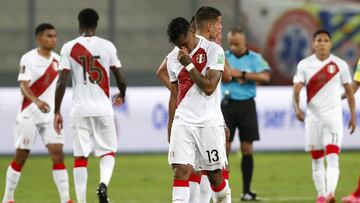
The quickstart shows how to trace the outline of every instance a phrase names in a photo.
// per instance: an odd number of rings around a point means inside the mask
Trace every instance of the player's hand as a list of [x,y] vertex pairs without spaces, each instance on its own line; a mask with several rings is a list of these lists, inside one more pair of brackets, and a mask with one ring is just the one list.
[[60,135],[61,133],[61,131],[63,127],[63,119],[61,114],[59,113],[55,113],[54,122],[54,127],[56,132]]
[[304,117],[304,113],[301,109],[297,109],[296,112],[296,117],[299,121],[304,122],[305,116]]
[[124,104],[125,100],[125,98],[120,95],[120,93],[119,93],[115,95],[114,94],[113,100],[113,104],[117,106],[122,106],[120,105]]
[[350,129],[350,134],[353,134],[356,128],[356,118],[354,117],[353,116],[349,122],[348,129]]
[[177,58],[180,63],[184,66],[186,66],[190,64],[191,62],[192,64],[192,62],[187,49],[183,47],[179,50],[179,52]]
[[35,103],[40,110],[41,112],[45,113],[49,113],[50,111],[50,106],[45,102],[40,100],[36,100],[38,101],[35,101]]

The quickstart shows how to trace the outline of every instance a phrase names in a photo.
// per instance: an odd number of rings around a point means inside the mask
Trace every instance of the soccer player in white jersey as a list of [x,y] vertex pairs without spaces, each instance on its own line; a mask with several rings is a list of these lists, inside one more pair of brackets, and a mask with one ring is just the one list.
[[[191,20],[191,25],[194,30],[196,30],[196,34],[203,37],[208,40],[216,42],[217,44],[221,44],[222,20],[221,12],[217,9],[212,7],[205,6],[200,8],[199,8],[195,15]],[[201,202],[203,203],[210,202],[211,196],[211,190],[209,182],[206,175],[200,172],[195,172],[190,175],[189,179],[190,193],[190,203],[196,203]],[[166,59],[162,62],[157,71],[157,75],[168,89],[170,90],[171,84],[167,69],[167,63]],[[227,82],[231,81],[231,70],[227,64],[227,62],[225,59],[225,64],[224,71],[222,75],[222,81]],[[228,183],[229,172],[227,168],[223,168],[223,174],[225,179]],[[228,201],[231,202],[231,190],[229,189],[228,197],[229,195]],[[195,24],[195,18],[197,15],[197,21]],[[177,49],[177,47],[174,48]],[[171,125],[171,123],[168,124]]]
[[[167,65],[171,86],[171,99],[169,102],[169,118],[171,125],[171,136],[169,150],[169,163],[172,166],[174,175],[173,182],[173,202],[189,202],[189,177],[194,167],[198,169],[206,171],[208,177],[215,195],[215,202],[224,203],[226,200],[228,189],[228,185],[225,181],[221,172],[225,165],[226,159],[224,122],[220,107],[219,92],[217,91],[224,67],[224,51],[220,46],[201,37],[196,36],[194,31],[186,19],[180,17],[172,20],[169,24],[167,33],[171,42],[179,48],[170,53],[167,58]],[[176,105],[171,101],[176,100]]]
[[[325,30],[321,29],[313,34],[313,48],[315,53],[299,62],[296,73],[293,80],[294,84],[293,89],[294,104],[297,119],[305,123],[306,145],[306,150],[311,152],[312,160],[312,171],[314,184],[318,194],[317,203],[335,203],[335,192],[339,176],[339,154],[341,146],[343,134],[343,121],[341,99],[342,86],[345,90],[345,93],[348,99],[348,104],[351,114],[351,118],[349,123],[350,133],[354,132],[356,126],[355,107],[355,102],[351,85],[351,79],[347,63],[338,57],[330,53],[331,47],[332,46],[330,33]],[[307,99],[306,118],[300,106],[300,91],[304,86],[306,87]],[[327,163],[326,170],[324,164],[324,156]]]
[[58,79],[58,68],[59,56],[52,51],[56,45],[57,37],[55,28],[50,24],[44,23],[37,26],[35,32],[38,48],[32,50],[23,55],[20,61],[20,70],[18,79],[23,97],[19,112],[17,116],[15,131],[15,145],[16,151],[15,158],[7,169],[6,178],[6,185],[2,203],[14,203],[14,192],[20,177],[21,171],[35,142],[39,134],[43,142],[46,146],[53,162],[53,177],[61,199],[61,203],[70,203],[68,175],[64,162],[63,146],[64,140],[62,134],[57,134],[53,126],[53,119],[54,115],[49,112],[54,110],[54,102],[56,83]]
[[115,46],[109,41],[96,36],[95,33],[99,17],[96,11],[92,9],[83,9],[78,16],[80,31],[81,36],[64,44],[61,51],[61,57],[59,69],[61,70],[55,96],[55,117],[54,124],[57,131],[60,132],[63,120],[60,111],[61,102],[65,91],[68,72],[72,72],[73,96],[72,106],[70,115],[71,119],[71,127],[73,135],[73,143],[75,160],[74,165],[74,180],[76,193],[78,202],[82,203],[86,202],[87,169],[87,162],[93,143],[95,156],[100,157],[100,183],[97,190],[100,203],[105,203],[109,201],[107,190],[112,174],[115,162],[115,155],[117,147],[117,139],[112,105],[112,101],[110,97],[110,69],[115,77],[120,93],[115,95],[113,101],[115,105],[121,105],[124,101],[125,97],[126,85],[120,70],[121,64],[117,56],[117,52]]

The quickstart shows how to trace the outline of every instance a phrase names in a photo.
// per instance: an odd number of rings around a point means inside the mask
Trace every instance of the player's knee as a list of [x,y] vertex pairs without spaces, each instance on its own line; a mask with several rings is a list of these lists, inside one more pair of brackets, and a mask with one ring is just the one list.
[[241,144],[241,151],[243,155],[251,155],[253,154],[253,150],[252,143],[248,142],[245,142]]
[[207,173],[209,181],[211,185],[216,187],[220,185],[222,182],[224,178],[223,179],[222,171],[219,169],[212,171],[208,171]]
[[28,150],[17,150],[14,160],[17,164],[22,165],[20,166],[24,165],[29,155],[30,151]]
[[326,155],[333,154],[339,154],[340,150],[340,148],[336,145],[327,145],[326,148]]
[[63,163],[64,161],[64,154],[62,148],[58,149],[60,148],[54,148],[56,149],[52,149],[51,152],[51,156],[53,163]]
[[189,179],[191,173],[191,169],[190,167],[186,165],[175,164],[171,167],[173,167],[173,173],[174,179],[181,180],[188,180],[188,177]]

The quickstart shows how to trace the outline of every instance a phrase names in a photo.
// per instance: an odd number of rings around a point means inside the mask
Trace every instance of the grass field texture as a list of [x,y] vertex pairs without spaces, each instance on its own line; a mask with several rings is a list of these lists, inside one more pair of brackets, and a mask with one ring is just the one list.
[[[266,203],[280,203],[291,202],[306,203],[315,202],[316,193],[313,184],[311,174],[311,161],[310,156],[306,153],[293,153],[289,152],[277,153],[262,152],[255,155],[255,172],[252,187]],[[171,203],[172,179],[172,174],[170,168],[167,163],[167,158],[166,154],[153,154],[133,155],[118,155],[115,169],[112,180],[109,187],[109,195],[113,203]],[[18,187],[15,194],[16,203],[55,203],[59,202],[58,194],[52,179],[51,166],[50,159],[46,156],[31,156],[24,167]],[[340,159],[340,179],[336,195],[338,199],[352,191],[356,185],[358,176],[360,175],[360,152],[342,152]],[[239,168],[241,155],[233,153],[230,157],[231,169],[230,180],[233,202],[240,202],[240,195],[242,190],[241,181],[241,176]],[[98,202],[95,191],[98,184],[99,174],[98,159],[90,158],[89,163],[88,193],[87,191],[88,202]],[[3,195],[6,169],[12,158],[9,156],[0,156],[0,186],[1,196]],[[72,168],[73,158],[67,155],[66,162],[70,177],[71,197],[75,200],[75,195],[73,183]]]

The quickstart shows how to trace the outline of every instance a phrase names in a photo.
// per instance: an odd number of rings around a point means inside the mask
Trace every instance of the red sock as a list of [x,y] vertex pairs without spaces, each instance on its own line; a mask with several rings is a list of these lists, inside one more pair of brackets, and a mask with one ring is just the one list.
[[190,183],[191,182],[195,182],[199,184],[200,184],[201,180],[201,175],[199,175],[195,173],[191,173],[190,177],[189,178]]
[[10,164],[13,170],[18,171],[16,172],[21,172],[23,165],[21,165],[15,162],[17,161],[13,160],[11,164]]
[[355,195],[353,196],[360,197],[360,178],[359,176],[358,185],[356,190],[353,194]]
[[225,169],[223,169],[222,172],[223,177],[225,180],[229,180],[229,171]]

